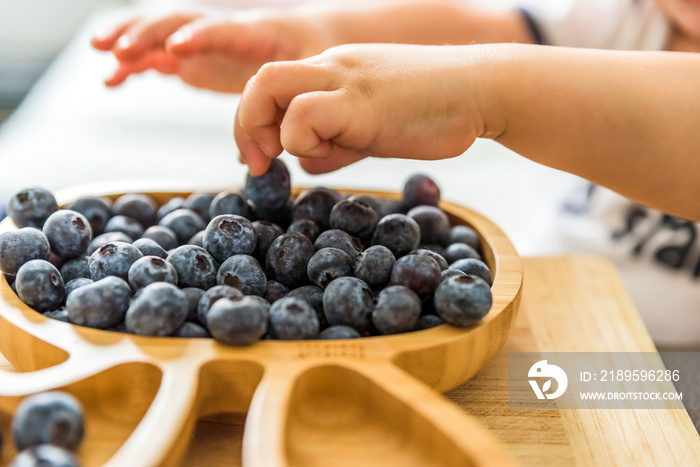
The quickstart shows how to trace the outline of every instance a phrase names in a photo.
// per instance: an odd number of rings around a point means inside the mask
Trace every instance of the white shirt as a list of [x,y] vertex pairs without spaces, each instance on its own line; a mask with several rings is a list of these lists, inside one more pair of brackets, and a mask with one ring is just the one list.
[[[565,252],[582,252],[604,256],[614,263],[656,343],[671,346],[700,344],[700,224],[678,219],[638,205],[609,190],[572,177],[574,190],[568,189],[568,198],[559,211],[547,213],[536,223],[542,230],[534,233],[524,252],[530,254],[549,254]],[[652,0],[527,0],[520,3],[526,18],[549,45],[629,50],[664,50],[668,41],[670,28],[663,14]]]
[[518,0],[518,5],[534,22],[540,31],[546,44],[573,47],[625,50],[665,50],[670,28],[668,22],[653,0]]

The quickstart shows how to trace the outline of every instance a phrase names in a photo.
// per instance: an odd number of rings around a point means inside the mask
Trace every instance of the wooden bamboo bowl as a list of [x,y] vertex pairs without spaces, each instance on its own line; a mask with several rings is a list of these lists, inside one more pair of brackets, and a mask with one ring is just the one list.
[[[511,457],[480,424],[438,394],[466,382],[500,350],[514,325],[521,296],[522,266],[520,258],[505,234],[485,217],[458,205],[442,201],[441,206],[454,223],[472,226],[481,237],[484,259],[494,273],[492,309],[481,322],[467,330],[445,325],[423,331],[382,337],[323,341],[263,341],[245,348],[222,345],[211,339],[157,338],[117,333],[73,325],[44,317],[21,302],[4,279],[0,279],[0,351],[19,372],[0,371],[0,425],[8,435],[11,415],[24,395],[60,388],[77,396],[86,408],[86,437],[77,453],[85,465],[134,466],[178,465],[184,455],[196,420],[221,413],[247,414],[241,459],[245,466],[317,466],[370,465],[396,466],[459,465],[501,466],[515,464]],[[58,203],[67,203],[81,194],[99,195],[103,193],[70,190],[57,194]],[[175,196],[188,196],[186,192],[150,193],[160,204]],[[399,194],[345,190],[345,193],[364,194],[398,200]],[[8,462],[15,454],[10,442],[6,442],[1,461]],[[0,224],[0,233],[16,228],[8,218]]]

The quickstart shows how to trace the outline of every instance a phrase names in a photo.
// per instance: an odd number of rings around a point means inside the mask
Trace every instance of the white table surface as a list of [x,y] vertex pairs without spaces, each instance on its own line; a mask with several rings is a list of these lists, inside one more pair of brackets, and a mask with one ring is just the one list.
[[[246,170],[238,162],[237,149],[232,136],[232,121],[239,96],[218,94],[189,87],[173,77],[164,77],[152,72],[132,78],[119,89],[106,89],[101,82],[114,66],[113,57],[90,49],[89,40],[92,34],[131,14],[128,10],[104,9],[93,14],[18,109],[0,130],[0,201],[26,186],[41,186],[54,190],[81,184],[129,179],[143,181],[144,185],[175,186],[204,189],[208,187],[236,187],[242,184]],[[530,228],[541,212],[553,209],[560,200],[561,189],[572,181],[570,176],[530,162],[494,142],[479,140],[461,157],[443,161],[429,162],[398,160],[366,160],[331,174],[312,176],[302,171],[292,156],[282,155],[291,170],[294,185],[316,185],[399,190],[410,175],[419,172],[427,173],[438,181],[445,199],[464,204],[490,217],[507,233],[522,253],[538,253],[523,250]]]

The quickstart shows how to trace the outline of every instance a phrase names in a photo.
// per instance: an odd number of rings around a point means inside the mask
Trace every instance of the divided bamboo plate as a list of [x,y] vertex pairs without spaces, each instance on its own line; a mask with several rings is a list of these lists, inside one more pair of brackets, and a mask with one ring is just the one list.
[[[477,325],[466,330],[444,325],[424,331],[391,336],[329,341],[263,341],[246,348],[225,346],[208,339],[154,338],[96,330],[49,319],[25,306],[14,294],[4,279],[0,279],[0,351],[19,372],[0,371],[0,425],[8,436],[11,415],[24,395],[60,388],[77,396],[86,408],[86,437],[77,453],[85,466],[105,465],[123,467],[177,465],[185,453],[196,419],[224,413],[247,414],[241,460],[246,466],[451,465],[503,466],[513,464],[512,458],[497,441],[474,420],[439,395],[469,379],[487,363],[504,344],[514,324],[521,295],[522,263],[511,243],[497,227],[482,215],[445,201],[441,205],[454,223],[471,225],[482,238],[484,259],[495,274],[492,290],[494,299],[490,313]],[[150,193],[159,203],[190,193]],[[7,435],[2,460],[7,463],[15,454]],[[66,203],[79,195],[74,191],[56,195],[60,203]],[[398,193],[352,192],[399,199]],[[9,219],[0,223],[0,233],[15,228]]]

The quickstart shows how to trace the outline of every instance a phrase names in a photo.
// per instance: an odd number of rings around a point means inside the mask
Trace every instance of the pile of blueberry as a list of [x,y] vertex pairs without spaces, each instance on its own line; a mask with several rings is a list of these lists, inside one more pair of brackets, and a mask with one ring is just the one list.
[[[74,397],[67,393],[60,391],[52,391],[27,397],[19,405],[12,421],[12,440],[19,453],[9,467],[29,467],[44,466],[67,467],[77,467],[81,464],[73,453],[81,443],[84,433],[84,423],[82,406]],[[2,449],[3,436],[0,430],[0,453]]]
[[481,259],[479,238],[472,228],[461,225],[452,226],[448,217],[438,206],[441,192],[433,180],[423,175],[412,176],[405,185],[402,202],[362,195],[346,197],[331,189],[313,187],[292,198],[289,172],[282,161],[275,159],[267,173],[259,177],[248,176],[242,192],[226,191],[217,195],[196,193],[184,199],[175,197],[160,207],[148,194],[126,194],[114,200],[84,196],[60,210],[52,194],[38,187],[19,192],[8,202],[7,214],[20,229],[0,234],[0,268],[22,301],[45,316],[84,326],[150,336],[211,337],[226,344],[249,345],[261,339],[341,339],[422,330],[444,323],[466,328],[484,317],[492,305],[490,270]]

